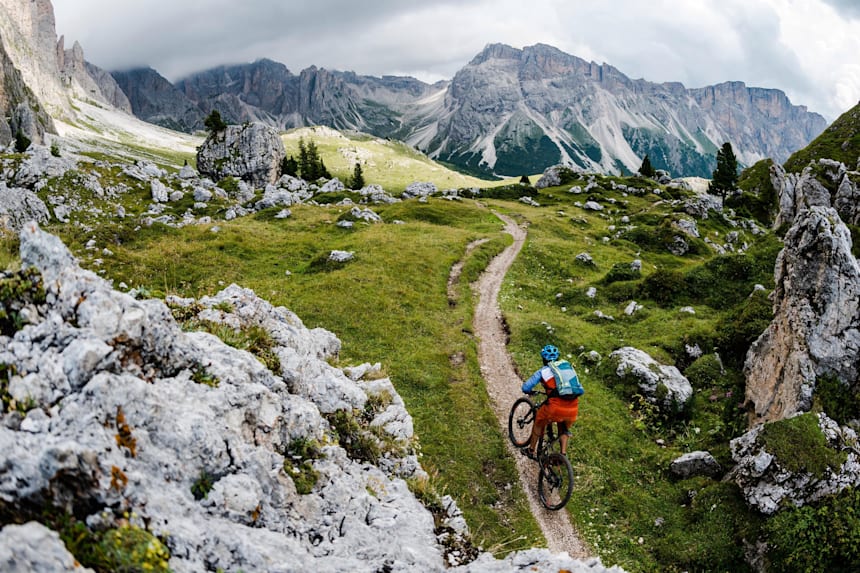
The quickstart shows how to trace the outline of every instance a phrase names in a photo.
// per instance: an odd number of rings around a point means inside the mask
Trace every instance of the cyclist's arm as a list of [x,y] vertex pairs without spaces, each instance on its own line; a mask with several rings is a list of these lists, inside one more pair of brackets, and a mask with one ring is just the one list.
[[529,378],[523,383],[522,388],[522,392],[527,393],[531,392],[536,385],[542,381],[541,370],[539,369]]

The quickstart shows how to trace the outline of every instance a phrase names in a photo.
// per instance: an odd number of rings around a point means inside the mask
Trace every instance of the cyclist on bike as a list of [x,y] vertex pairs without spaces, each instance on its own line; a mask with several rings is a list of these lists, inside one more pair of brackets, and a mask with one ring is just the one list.
[[537,371],[522,384],[522,391],[527,394],[531,394],[534,387],[541,382],[547,392],[548,398],[545,404],[539,408],[533,426],[529,444],[522,450],[525,455],[532,459],[536,459],[537,446],[540,438],[544,433],[547,425],[552,422],[559,422],[561,452],[565,456],[569,439],[571,426],[575,423],[578,413],[578,397],[572,399],[560,397],[556,389],[556,383],[552,371],[547,364],[558,360],[560,355],[558,348],[552,345],[545,345],[540,352],[544,366]]

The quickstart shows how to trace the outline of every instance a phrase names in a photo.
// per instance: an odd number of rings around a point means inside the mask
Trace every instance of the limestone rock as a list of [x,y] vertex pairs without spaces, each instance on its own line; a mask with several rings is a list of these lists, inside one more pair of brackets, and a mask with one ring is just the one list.
[[792,469],[798,455],[802,455],[807,452],[792,453],[793,460],[780,459],[775,452],[768,452],[762,444],[761,434],[769,424],[759,424],[743,435],[730,441],[732,456],[736,464],[726,477],[738,484],[747,503],[753,508],[766,515],[773,514],[787,505],[800,506],[839,492],[848,487],[860,487],[860,460],[854,446],[858,437],[853,430],[839,425],[824,414],[805,414],[816,417],[819,428],[824,436],[825,447],[832,449],[834,453],[846,452],[845,461],[838,467],[827,467],[821,474],[815,474],[805,469]]
[[438,192],[438,189],[435,184],[426,182],[416,182],[407,186],[401,197],[404,199],[417,198],[421,198],[429,196]]
[[670,472],[677,477],[681,479],[685,479],[697,476],[713,476],[719,474],[721,468],[719,464],[709,452],[703,451],[693,451],[685,454],[675,459],[670,465]]
[[33,192],[27,189],[19,188],[8,188],[4,182],[0,181],[0,228],[9,231],[18,231],[29,221],[35,221],[42,223],[49,221],[48,208],[42,200]]
[[246,181],[255,187],[261,188],[278,180],[281,163],[286,153],[278,132],[274,129],[259,123],[250,124],[229,126],[223,131],[211,133],[199,149],[197,156],[197,166],[201,174],[217,181],[227,176],[233,176]]
[[784,240],[784,247],[777,258],[775,274],[774,305],[774,319],[768,328],[750,348],[744,366],[746,378],[746,400],[751,409],[750,424],[760,421],[778,420],[810,409],[817,376],[833,375],[849,388],[856,388],[860,370],[860,267],[851,250],[850,232],[833,209],[828,207],[812,207],[800,212]]
[[59,572],[92,573],[91,569],[82,567],[76,564],[76,560],[68,551],[57,533],[36,522],[29,522],[22,525],[9,525],[0,530],[0,569],[6,573],[55,573]]
[[671,412],[678,412],[682,410],[693,396],[693,390],[691,384],[675,366],[669,366],[660,364],[644,351],[631,347],[623,347],[611,353],[609,358],[614,367],[614,371],[619,378],[631,378],[645,397],[651,402]]

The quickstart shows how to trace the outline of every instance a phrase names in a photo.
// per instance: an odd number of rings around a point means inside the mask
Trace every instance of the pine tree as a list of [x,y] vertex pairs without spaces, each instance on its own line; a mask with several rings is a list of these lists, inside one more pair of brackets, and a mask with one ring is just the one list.
[[356,162],[350,185],[350,188],[354,190],[358,190],[362,189],[365,185],[362,168],[360,162]]
[[205,128],[211,133],[216,133],[226,129],[227,125],[223,120],[219,111],[214,109],[213,109],[207,117],[205,118],[204,123]]
[[712,175],[712,180],[709,186],[709,193],[718,194],[724,197],[731,191],[737,188],[738,177],[737,170],[738,167],[736,157],[729,142],[725,142],[720,150],[718,150],[716,157],[717,166]]
[[639,169],[639,173],[643,176],[649,178],[653,178],[656,173],[651,163],[648,155],[646,154],[644,158],[641,166]]
[[298,176],[299,169],[299,165],[297,160],[291,155],[289,156],[285,156],[281,164],[281,175],[288,175],[294,177]]
[[299,138],[299,150],[298,171],[301,177],[306,180],[311,180],[311,174],[312,168],[307,146],[305,143],[303,138]]

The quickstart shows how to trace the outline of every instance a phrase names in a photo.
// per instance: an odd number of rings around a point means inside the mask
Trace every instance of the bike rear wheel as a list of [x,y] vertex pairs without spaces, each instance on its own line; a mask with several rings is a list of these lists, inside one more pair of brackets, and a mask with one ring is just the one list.
[[551,453],[541,461],[538,485],[539,498],[544,506],[550,510],[558,510],[564,507],[571,497],[573,485],[573,470],[569,460],[565,455],[558,453]]
[[535,418],[536,409],[532,401],[527,397],[521,397],[515,401],[511,409],[508,422],[509,438],[514,446],[520,448],[526,446],[529,442],[533,425]]

